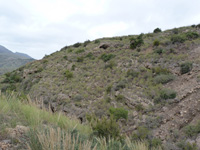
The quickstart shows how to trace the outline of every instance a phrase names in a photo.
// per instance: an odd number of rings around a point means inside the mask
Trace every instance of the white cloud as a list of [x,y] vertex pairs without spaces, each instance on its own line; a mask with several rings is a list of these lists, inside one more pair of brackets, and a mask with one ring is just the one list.
[[93,38],[104,37],[110,37],[118,35],[128,28],[128,25],[126,23],[122,22],[116,22],[112,23],[104,24],[97,26],[94,27],[88,31],[89,35]]

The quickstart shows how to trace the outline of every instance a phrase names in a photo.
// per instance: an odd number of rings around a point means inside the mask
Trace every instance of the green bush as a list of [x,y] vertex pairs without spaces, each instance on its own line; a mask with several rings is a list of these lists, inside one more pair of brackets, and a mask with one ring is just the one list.
[[83,45],[85,47],[92,41],[88,40],[84,42]]
[[180,31],[176,28],[175,28],[172,30],[173,34],[178,34],[179,32]]
[[187,137],[192,137],[197,136],[200,132],[200,121],[195,125],[187,125],[184,129],[184,133],[185,133]]
[[108,68],[113,69],[114,65],[115,67],[116,65],[114,61],[112,61],[108,62],[105,66],[105,70],[106,69]]
[[173,80],[174,80],[175,76],[174,78],[174,75],[170,74],[161,74],[154,77],[154,83],[157,84],[161,83],[164,84],[169,82]]
[[23,81],[22,80],[22,78],[20,77],[21,76],[16,73],[9,73],[11,72],[5,74],[6,77],[3,81],[3,83],[15,83]]
[[135,106],[135,110],[139,112],[145,111],[143,110],[145,109],[144,106],[142,104],[136,104]]
[[143,34],[141,34],[136,38],[134,38],[134,37],[130,39],[130,48],[133,49],[134,49],[143,45],[144,43],[143,38]]
[[139,126],[136,132],[136,134],[135,132],[132,136],[132,139],[137,141],[140,140],[144,140],[148,138],[150,131],[148,130],[149,129],[143,126]]
[[192,69],[192,63],[190,62],[184,62],[186,63],[182,63],[180,67],[181,67],[180,71],[182,75],[183,74],[190,72]]
[[126,74],[127,77],[132,77],[133,78],[138,77],[139,73],[139,72],[132,69],[129,69]]
[[84,61],[84,57],[77,57],[77,62],[83,62]]
[[78,42],[74,44],[73,47],[77,47],[76,48],[81,46],[81,43]]
[[126,87],[126,81],[122,80],[118,82],[115,87],[114,90],[117,91]]
[[153,32],[156,33],[162,32],[162,30],[160,28],[156,28],[156,30],[155,28]]
[[104,137],[108,140],[110,138],[118,139],[116,138],[120,137],[120,131],[119,126],[114,118],[114,117],[110,116],[112,117],[110,118],[103,117],[102,119],[98,119],[96,118],[91,120],[91,126],[93,130],[93,134],[97,136],[102,138]]
[[113,115],[116,120],[120,120],[118,119],[123,118],[127,120],[128,118],[128,111],[123,108],[118,108],[110,107],[109,110],[110,114]]
[[190,40],[191,40],[199,38],[199,34],[196,32],[187,32],[186,35],[187,39]]
[[182,141],[177,144],[180,149],[181,147],[181,150],[198,150],[198,148],[196,144],[194,143],[192,144],[188,142]]
[[75,52],[77,54],[85,52],[85,50],[84,49],[80,49]]
[[96,44],[100,43],[100,40],[95,40],[94,43]]
[[162,54],[164,50],[161,48],[157,49],[154,49],[154,52],[160,55],[161,54]]
[[170,89],[165,89],[165,88],[161,90],[160,93],[160,98],[165,100],[170,99],[174,99],[176,96],[176,92],[175,91]]
[[66,75],[67,79],[73,78],[73,73],[68,70],[65,71],[65,77]]
[[159,40],[156,40],[153,42],[153,46],[159,46],[160,45],[160,41]]
[[164,74],[168,74],[171,72],[166,68],[162,68],[161,66],[157,66],[157,67],[152,68],[152,72],[156,74],[157,75]]
[[72,100],[78,102],[82,100],[84,98],[80,95],[76,95],[72,97]]
[[125,99],[126,98],[122,95],[120,94],[116,96],[116,101],[121,102],[123,102]]
[[67,56],[63,56],[63,59],[68,60],[68,57]]
[[94,59],[96,58],[94,56],[90,51],[85,57],[93,60]]
[[110,60],[116,56],[113,54],[105,54],[105,53],[101,55],[100,59],[101,59],[105,62],[109,61]]
[[172,44],[180,43],[184,43],[186,41],[186,37],[183,35],[175,35],[171,37],[171,40]]

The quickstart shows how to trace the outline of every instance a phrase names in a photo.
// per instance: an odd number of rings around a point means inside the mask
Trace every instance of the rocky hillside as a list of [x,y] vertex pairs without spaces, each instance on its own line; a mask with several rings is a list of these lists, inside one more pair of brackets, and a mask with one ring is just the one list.
[[164,143],[170,149],[176,149],[189,146],[194,147],[195,143],[200,148],[200,114],[200,83],[200,25],[193,25],[187,27],[175,28],[170,30],[162,31],[158,28],[152,33],[119,37],[107,38],[98,39],[94,41],[86,41],[83,43],[77,43],[71,46],[66,46],[59,51],[47,56],[41,60],[35,61],[24,66],[13,72],[1,77],[1,87],[2,91],[11,90],[28,94],[33,98],[46,105],[51,107],[53,112],[61,111],[70,116],[75,116],[84,122],[86,114],[93,114],[99,117],[112,114],[118,116],[121,112],[128,111],[128,117],[119,115],[118,122],[121,125],[122,133],[130,134],[139,139],[155,137]]
[[18,68],[24,65],[29,62],[33,61],[34,59],[27,55],[22,53],[17,53],[19,52],[14,53],[6,48],[0,45],[0,74],[3,74],[10,71],[14,71],[13,70]]

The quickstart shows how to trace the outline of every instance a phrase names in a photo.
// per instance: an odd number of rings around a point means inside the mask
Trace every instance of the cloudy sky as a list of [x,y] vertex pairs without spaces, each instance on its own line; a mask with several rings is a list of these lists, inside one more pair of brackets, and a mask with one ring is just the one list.
[[78,42],[83,42],[86,40],[93,40],[97,38],[117,36],[143,33],[152,32],[156,27],[160,27],[163,30],[172,28],[200,23],[200,0],[0,0],[0,44],[15,52],[15,51],[26,53],[37,59],[41,59],[45,54],[49,54],[56,51],[65,46]]

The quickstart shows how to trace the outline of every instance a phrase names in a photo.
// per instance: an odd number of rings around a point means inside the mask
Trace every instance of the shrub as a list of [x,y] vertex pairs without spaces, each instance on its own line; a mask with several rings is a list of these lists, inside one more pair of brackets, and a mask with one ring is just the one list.
[[169,74],[170,72],[167,68],[163,68],[159,66],[157,67],[152,68],[153,73],[157,74],[155,75],[165,74]]
[[90,52],[84,57],[91,59],[95,59],[94,55]]
[[198,148],[196,144],[194,143],[192,144],[188,142],[182,141],[180,142],[179,142],[177,146],[180,148],[182,149],[180,150],[198,150]]
[[105,69],[109,68],[112,69],[114,69],[112,68],[116,65],[114,61],[112,61],[108,62],[105,66]]
[[63,59],[67,60],[69,58],[67,56],[63,56]]
[[180,31],[176,28],[175,28],[172,30],[173,34],[178,34],[179,32]]
[[76,67],[74,64],[73,64],[71,68],[72,71],[74,71]]
[[83,62],[84,61],[84,57],[77,57],[77,62]]
[[139,73],[139,72],[132,69],[129,69],[126,74],[127,77],[132,77],[133,78],[138,77]]
[[187,39],[190,40],[197,39],[199,36],[200,35],[196,32],[187,32],[186,35]]
[[170,99],[174,99],[176,96],[176,92],[175,91],[170,89],[165,89],[165,88],[161,90],[160,93],[160,98],[165,100]]
[[74,50],[71,48],[66,51],[69,53],[70,53]]
[[73,102],[74,101],[78,101],[78,102],[82,100],[84,98],[80,95],[76,95],[72,97]]
[[65,77],[66,75],[67,79],[73,78],[73,73],[68,70],[65,71]]
[[92,41],[88,40],[84,42],[83,45],[85,47]]
[[175,35],[171,37],[171,40],[172,44],[179,43],[184,43],[186,41],[186,37],[183,35]]
[[73,47],[77,47],[76,48],[81,46],[81,43],[78,42],[74,44]]
[[159,40],[156,40],[153,42],[153,46],[159,46],[160,45],[160,41]]
[[9,73],[11,72],[5,74],[6,77],[3,81],[3,83],[15,83],[23,81],[22,80],[20,76],[21,75],[19,75],[16,73]]
[[109,138],[113,138],[115,139],[119,137],[120,135],[120,131],[118,123],[117,125],[115,118],[111,116],[110,118],[103,117],[102,119],[98,119],[96,118],[91,121],[91,126],[93,130],[93,134],[98,136],[99,137],[104,137],[108,140]]
[[100,59],[101,59],[105,62],[109,61],[110,60],[116,56],[113,54],[105,54],[105,53],[101,55]]
[[154,83],[157,84],[161,83],[164,84],[169,82],[173,80],[174,80],[175,76],[174,78],[174,75],[170,74],[159,74],[161,75],[157,75],[154,79]]
[[153,32],[156,33],[162,32],[162,30],[160,28],[156,28],[156,30],[155,28]]
[[106,89],[106,93],[110,93],[112,89],[112,85],[109,85]]
[[75,52],[77,54],[85,52],[85,50],[84,49],[80,49]]
[[125,98],[123,95],[120,94],[116,96],[116,101],[121,102],[123,102]]
[[94,43],[96,44],[100,43],[100,40],[95,40]]
[[123,108],[118,108],[110,107],[109,110],[110,114],[113,115],[116,120],[120,120],[118,119],[123,118],[127,120],[128,118],[128,111]]
[[132,136],[133,140],[143,140],[147,139],[149,135],[149,131],[148,128],[147,128],[143,126],[139,126],[136,132],[136,134],[135,132]]
[[130,39],[130,48],[133,49],[134,49],[143,45],[144,43],[143,38],[143,34],[141,34],[136,38],[134,38],[134,37]]
[[164,50],[160,48],[158,49],[154,49],[154,52],[160,55],[161,54],[162,54]]
[[126,87],[126,81],[122,80],[118,82],[115,87],[114,90],[117,91]]
[[197,136],[200,132],[200,121],[195,125],[187,125],[184,129],[184,131],[187,136],[188,137],[192,137]]
[[136,104],[135,106],[135,110],[139,112],[145,111],[144,110],[144,108],[142,104]]
[[180,71],[182,75],[183,74],[190,72],[192,69],[192,63],[190,62],[184,62],[186,63],[182,63],[180,67],[181,67]]

